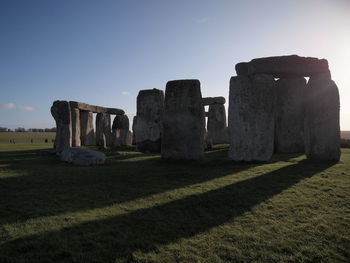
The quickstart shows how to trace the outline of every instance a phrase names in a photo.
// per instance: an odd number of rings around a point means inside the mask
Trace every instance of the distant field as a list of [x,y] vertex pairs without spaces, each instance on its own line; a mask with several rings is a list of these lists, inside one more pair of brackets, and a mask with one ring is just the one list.
[[[46,137],[51,144],[51,140],[55,138],[55,133],[53,132],[0,132],[0,144],[5,144],[9,143],[10,139],[15,139],[16,144],[17,143],[31,143],[31,139],[33,139],[33,143],[43,143]],[[350,139],[350,131],[341,131],[341,137],[346,139]]]
[[0,144],[9,144],[11,140],[15,140],[16,144],[19,143],[31,143],[31,139],[33,139],[33,143],[44,143],[45,139],[48,139],[49,143],[51,143],[51,140],[55,138],[55,133],[53,132],[0,132]]
[[350,131],[341,131],[341,138],[348,139],[350,139]]

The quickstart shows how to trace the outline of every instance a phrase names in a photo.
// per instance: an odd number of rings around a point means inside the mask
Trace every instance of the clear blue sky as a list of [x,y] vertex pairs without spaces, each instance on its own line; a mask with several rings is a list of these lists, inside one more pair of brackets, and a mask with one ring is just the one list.
[[49,111],[53,100],[75,100],[97,105],[122,108],[131,116],[136,113],[136,97],[139,90],[153,88],[164,89],[168,80],[188,78],[198,78],[201,82],[203,96],[228,96],[229,78],[235,74],[234,67],[236,63],[266,56],[294,54],[328,58],[333,78],[339,87],[341,98],[341,129],[350,131],[350,4],[350,0],[276,0],[236,1],[172,0],[124,1],[52,0],[32,1],[0,0],[0,126],[11,127],[54,127],[54,122]]

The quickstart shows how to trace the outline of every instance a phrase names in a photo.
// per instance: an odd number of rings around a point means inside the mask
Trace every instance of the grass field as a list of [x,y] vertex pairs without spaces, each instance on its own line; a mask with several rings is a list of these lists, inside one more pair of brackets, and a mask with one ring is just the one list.
[[15,140],[16,144],[21,143],[19,144],[27,143],[31,143],[31,138],[35,144],[42,143],[46,140],[47,138],[50,143],[54,138],[55,140],[55,133],[53,132],[0,132],[0,144],[9,144],[11,140]]
[[227,149],[219,148],[207,153],[204,162],[165,162],[157,155],[144,155],[130,149],[107,151],[108,158],[104,166],[90,167],[76,167],[59,161],[56,156],[40,156],[36,149],[45,148],[48,144],[18,144],[13,145],[0,145],[0,262],[215,262],[349,262],[350,254],[350,150],[343,149],[341,162],[337,164],[310,162],[305,160],[304,156],[290,155],[276,155],[271,163],[234,163],[227,160]]
[[[55,134],[57,133],[51,132],[0,132],[0,144],[4,144],[2,143],[8,144],[11,140],[15,139],[16,143],[31,143],[32,138],[34,143],[41,143],[45,141],[46,138],[50,143],[52,139],[55,139]],[[341,137],[345,139],[350,139],[350,131],[341,131]]]
[[[34,143],[43,143],[46,138],[50,143],[52,139],[55,139],[55,133],[53,132],[0,132],[0,144],[8,144],[10,140],[16,139],[14,140],[16,141],[14,142],[23,144],[24,143],[31,143],[32,138]],[[341,137],[345,139],[350,139],[350,131],[341,131]]]

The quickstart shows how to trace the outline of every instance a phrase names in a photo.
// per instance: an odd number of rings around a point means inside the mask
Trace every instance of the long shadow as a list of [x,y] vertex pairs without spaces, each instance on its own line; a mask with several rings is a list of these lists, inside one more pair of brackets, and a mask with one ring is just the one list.
[[25,151],[14,151],[4,152],[0,152],[0,164],[6,164],[13,161],[15,158],[15,160],[24,161],[31,157],[38,157],[38,151],[36,150],[29,150]]
[[20,239],[5,243],[0,247],[0,251],[4,258],[16,255],[18,259],[29,258],[36,262],[47,261],[58,261],[73,262],[75,256],[79,255],[80,262],[132,262],[132,252],[139,250],[146,252],[156,250],[156,245],[162,245],[177,241],[178,239],[190,237],[232,220],[248,211],[253,207],[263,202],[296,184],[300,181],[328,168],[333,164],[321,163],[299,162],[256,177],[235,183],[219,189],[191,196],[162,205],[147,209],[139,210],[131,213],[102,220],[86,223],[73,227]]
[[[109,157],[105,165],[94,167],[77,167],[63,163],[55,156],[39,156],[37,151],[0,153],[0,158],[7,166],[3,169],[7,172],[13,173],[13,176],[0,178],[0,224],[19,222],[38,217],[55,215],[64,213],[94,209],[132,200],[193,184],[199,183],[230,174],[237,173],[260,164],[237,164],[227,161],[227,150],[218,150],[206,154],[206,160],[202,162],[164,162],[152,155],[141,155],[146,157],[136,161],[132,160],[125,161],[127,157],[119,155]],[[138,154],[131,154],[132,157],[140,157]]]

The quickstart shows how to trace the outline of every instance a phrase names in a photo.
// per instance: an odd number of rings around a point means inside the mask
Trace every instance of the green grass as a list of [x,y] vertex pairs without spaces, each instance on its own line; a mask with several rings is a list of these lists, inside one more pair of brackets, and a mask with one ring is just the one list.
[[31,139],[32,139],[34,144],[43,143],[44,143],[45,139],[47,139],[51,144],[51,140],[56,138],[55,137],[55,133],[53,132],[0,132],[0,144],[10,144],[10,140],[15,140],[15,144],[22,143],[20,144],[27,143],[31,143]]
[[107,151],[108,158],[104,166],[90,167],[76,167],[59,161],[56,156],[40,156],[36,150],[48,145],[10,145],[0,145],[0,262],[215,262],[349,262],[350,254],[350,150],[343,148],[341,161],[336,164],[306,161],[304,156],[290,155],[275,155],[271,163],[235,163],[227,160],[227,149],[219,147],[207,153],[204,162],[165,162],[157,155],[144,155],[127,148]]

